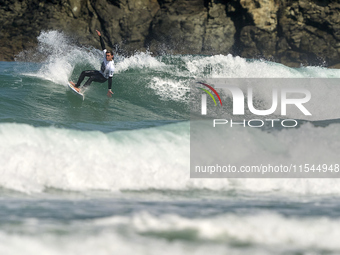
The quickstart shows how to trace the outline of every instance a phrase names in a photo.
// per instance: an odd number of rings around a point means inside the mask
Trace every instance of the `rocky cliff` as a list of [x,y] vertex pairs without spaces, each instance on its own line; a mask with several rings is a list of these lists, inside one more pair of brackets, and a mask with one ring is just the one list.
[[73,0],[0,0],[0,60],[14,60],[15,55],[24,50],[28,50],[36,45],[38,36],[41,31],[54,30],[59,30],[72,37],[77,43],[85,45],[91,45],[99,48],[99,42],[95,33],[96,29],[101,30],[107,44],[115,49],[127,54],[148,49],[157,54],[169,53],[176,54],[226,54],[230,53],[248,58],[262,58],[282,63],[290,66],[311,65],[320,65],[333,66],[340,63],[340,2],[328,0],[294,0],[183,0]]

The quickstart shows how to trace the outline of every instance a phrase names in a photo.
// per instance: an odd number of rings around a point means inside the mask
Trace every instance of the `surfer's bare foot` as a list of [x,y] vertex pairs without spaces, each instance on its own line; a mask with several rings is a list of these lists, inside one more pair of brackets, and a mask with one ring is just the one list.
[[69,82],[74,88],[77,92],[80,92],[80,89],[76,87],[76,84],[74,82],[70,81]]

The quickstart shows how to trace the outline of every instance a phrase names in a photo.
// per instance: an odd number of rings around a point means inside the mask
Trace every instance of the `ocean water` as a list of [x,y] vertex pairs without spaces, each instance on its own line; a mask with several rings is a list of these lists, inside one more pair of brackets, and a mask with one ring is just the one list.
[[[340,179],[190,179],[190,137],[189,110],[190,82],[202,78],[304,78],[340,78],[340,70],[317,67],[290,68],[280,64],[258,60],[249,60],[229,55],[201,56],[154,56],[150,53],[135,53],[132,57],[115,56],[116,70],[113,81],[114,98],[106,98],[107,84],[93,83],[85,92],[85,101],[80,99],[66,88],[67,80],[76,81],[81,71],[87,69],[99,69],[101,57],[100,50],[74,45],[71,39],[56,31],[48,31],[38,36],[39,46],[34,52],[22,52],[14,63],[0,62],[0,255],[33,254],[99,254],[222,254],[340,254]],[[266,143],[269,147],[268,159],[277,156],[290,160],[292,155],[308,161],[322,154],[334,160],[340,151],[340,124],[334,120],[325,125],[302,124],[299,129],[266,131],[249,129],[245,131],[249,145],[246,150],[234,151],[235,155],[243,155],[242,161],[249,164],[258,158],[254,150]],[[232,129],[230,136],[239,136],[240,129]],[[308,144],[306,151],[299,150],[301,144]],[[31,62],[43,56],[44,62]]]

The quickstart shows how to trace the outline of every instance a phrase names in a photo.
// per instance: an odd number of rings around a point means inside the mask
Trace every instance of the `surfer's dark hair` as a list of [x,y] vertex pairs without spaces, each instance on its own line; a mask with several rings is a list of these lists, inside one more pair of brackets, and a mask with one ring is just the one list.
[[109,53],[113,56],[114,55],[112,50],[107,50],[107,53]]

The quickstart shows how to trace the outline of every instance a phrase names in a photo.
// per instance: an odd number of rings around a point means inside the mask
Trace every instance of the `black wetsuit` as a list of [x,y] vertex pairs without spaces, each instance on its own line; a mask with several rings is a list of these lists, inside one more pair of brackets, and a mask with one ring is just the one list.
[[111,61],[107,61],[106,58],[106,50],[104,42],[101,36],[100,37],[100,41],[101,45],[104,55],[104,60],[102,63],[101,67],[101,71],[93,70],[87,70],[82,72],[75,86],[75,87],[79,88],[81,84],[85,77],[89,77],[89,79],[85,82],[84,87],[89,86],[93,81],[102,83],[106,81],[108,81],[108,89],[111,89],[112,85],[112,76],[114,71],[113,60]]

